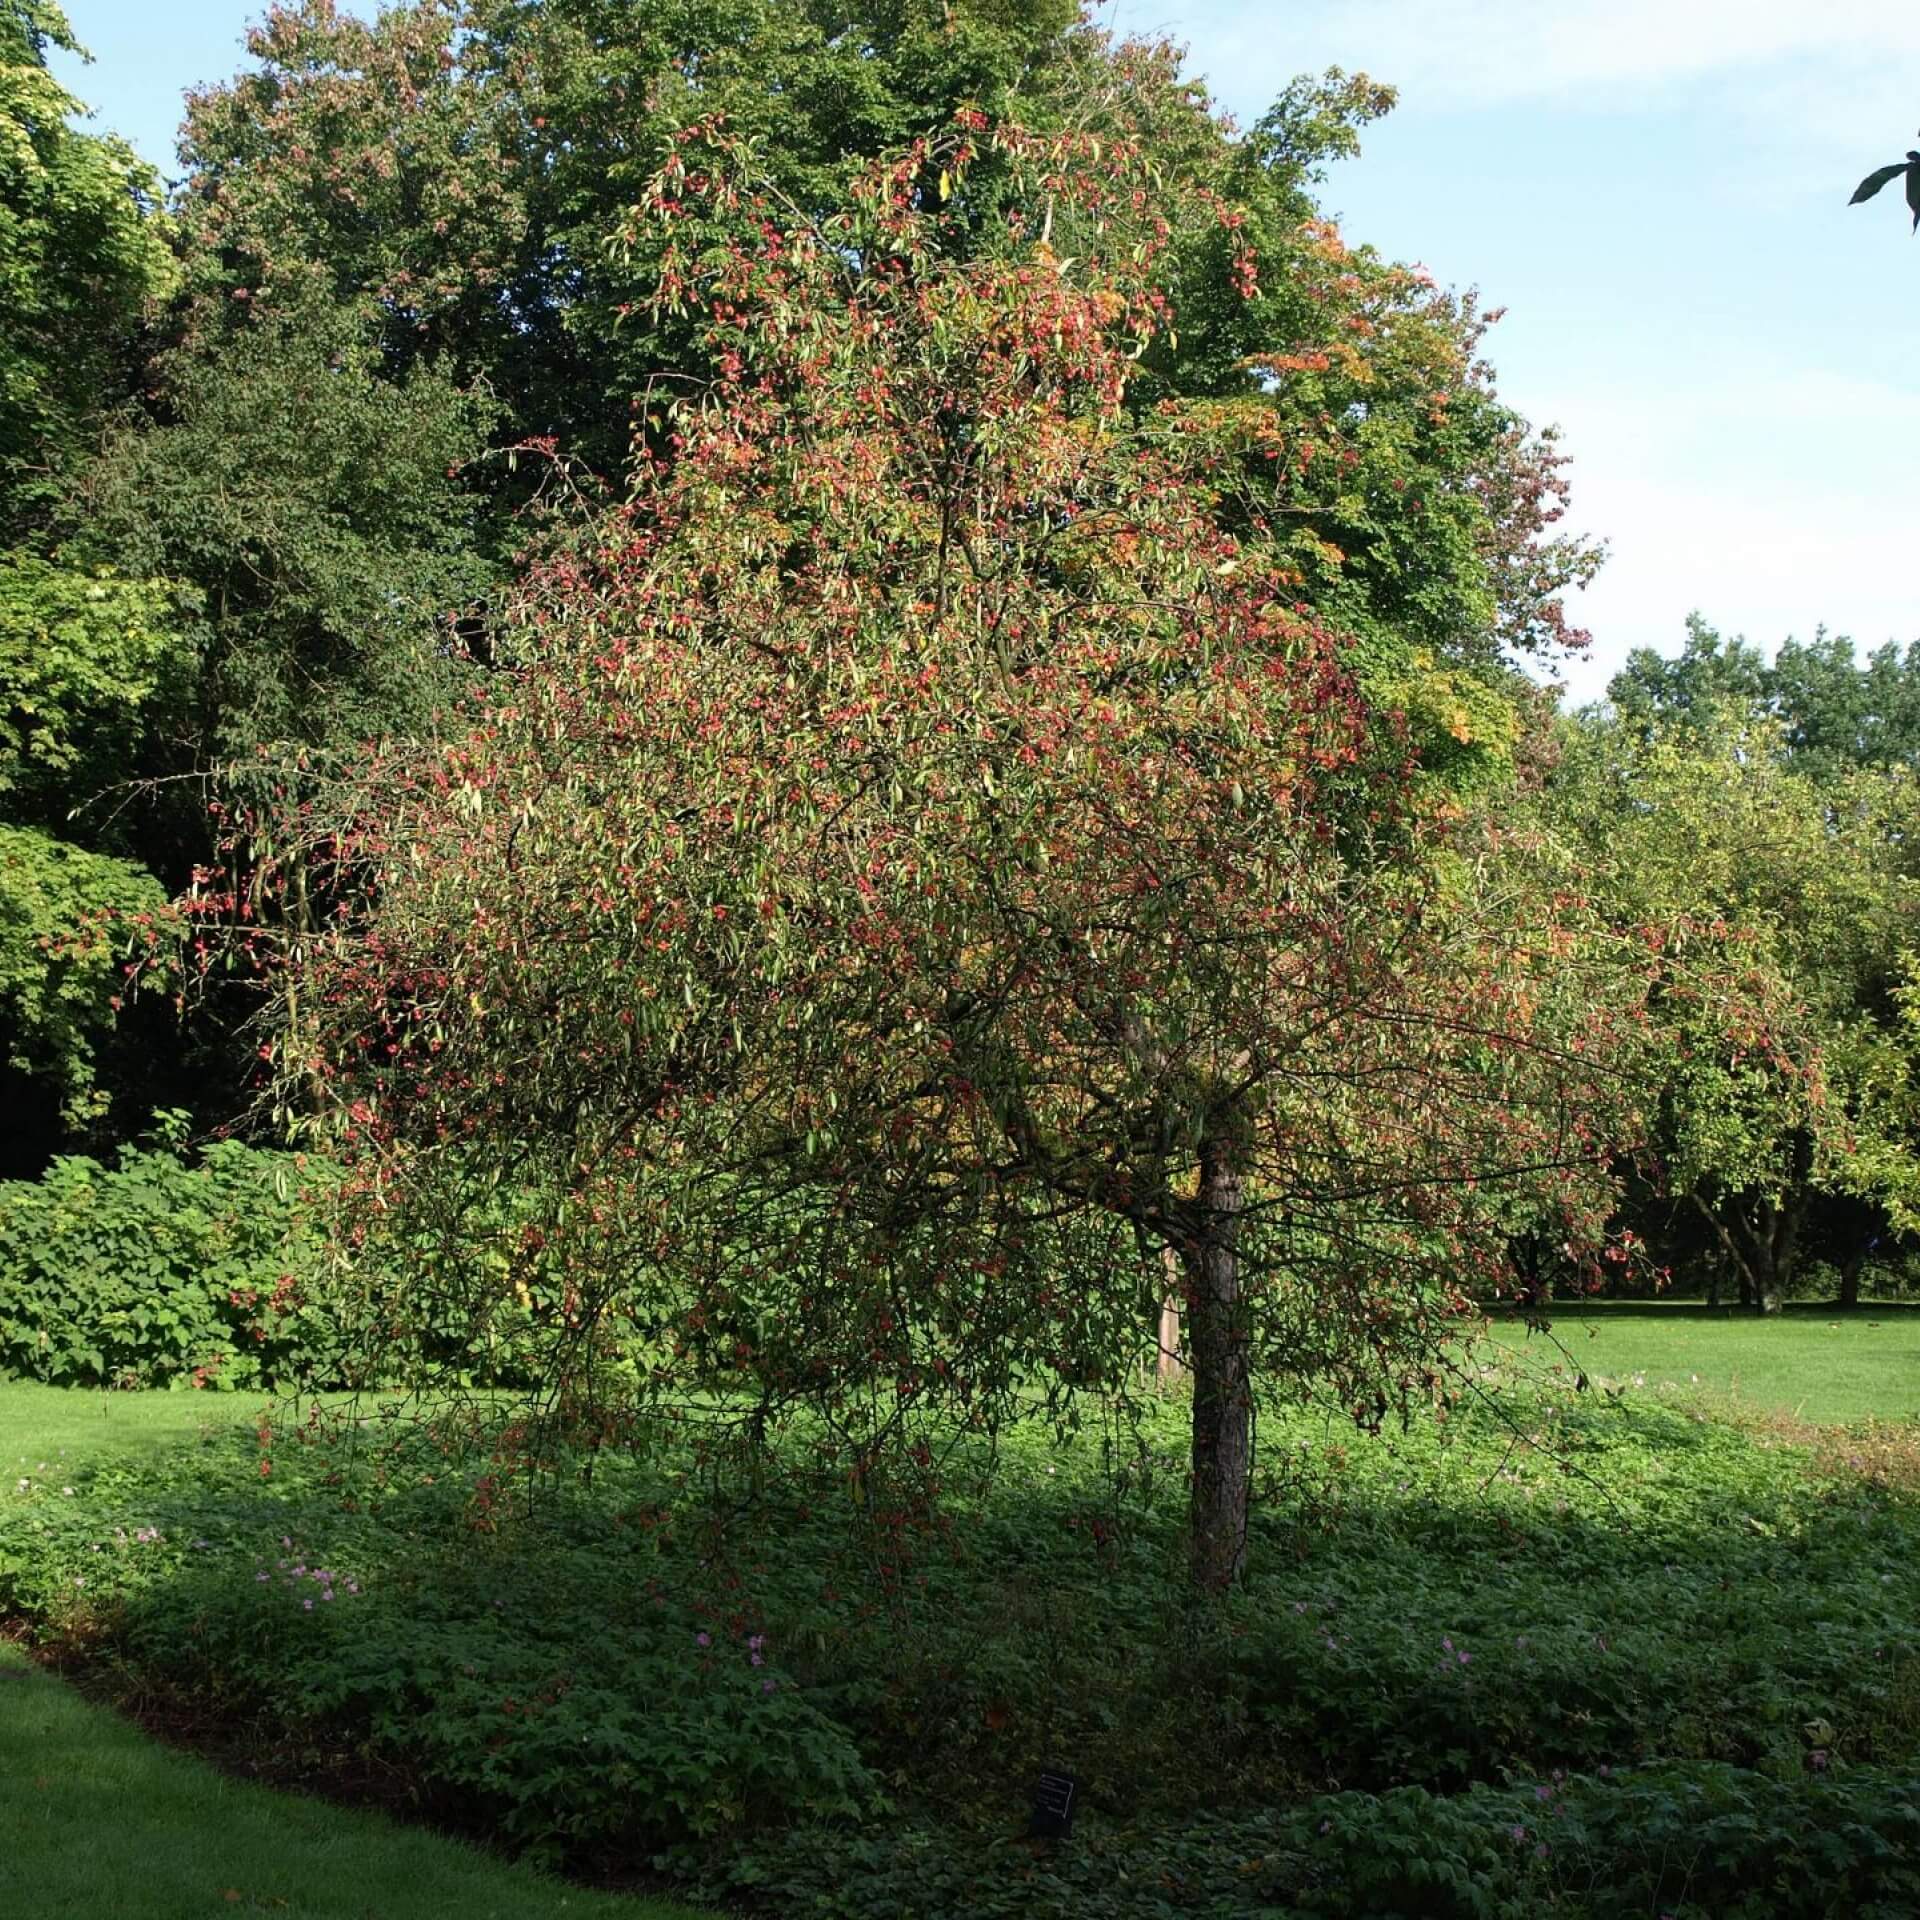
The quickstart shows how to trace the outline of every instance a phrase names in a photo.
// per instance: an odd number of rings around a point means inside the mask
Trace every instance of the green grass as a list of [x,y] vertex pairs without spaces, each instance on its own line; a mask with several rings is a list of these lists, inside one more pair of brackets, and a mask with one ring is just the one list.
[[[384,1818],[254,1786],[163,1746],[30,1664],[17,1648],[0,1643],[0,1915],[181,1920],[236,1913],[272,1913],[296,1920],[662,1920],[692,1911],[645,1899],[594,1894],[501,1862],[465,1845]],[[0,1466],[18,1477],[69,1471],[82,1479],[104,1459],[159,1461],[165,1449],[222,1435],[252,1411],[246,1397],[181,1393],[105,1394],[12,1384],[0,1388]]]
[[144,1453],[225,1429],[244,1421],[260,1402],[257,1397],[190,1392],[107,1392],[46,1386],[30,1382],[10,1382],[0,1388],[0,1471],[36,1475],[53,1472],[61,1460],[85,1461]]
[[1587,1373],[1588,1379],[1660,1392],[1723,1396],[1752,1411],[1785,1413],[1818,1425],[1920,1417],[1920,1312],[1903,1306],[1869,1306],[1846,1315],[1818,1307],[1797,1307],[1771,1318],[1689,1304],[1604,1303],[1556,1306],[1550,1339],[1508,1322],[1495,1330],[1502,1343],[1550,1366]]

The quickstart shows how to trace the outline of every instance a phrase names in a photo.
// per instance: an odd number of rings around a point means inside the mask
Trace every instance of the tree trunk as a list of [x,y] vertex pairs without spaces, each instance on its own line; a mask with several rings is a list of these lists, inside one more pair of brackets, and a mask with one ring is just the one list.
[[1778,1203],[1763,1202],[1762,1216],[1766,1231],[1765,1259],[1769,1285],[1762,1297],[1763,1312],[1777,1312],[1787,1304],[1796,1275],[1801,1237],[1810,1199],[1809,1183],[1813,1165],[1813,1142],[1811,1134],[1802,1129],[1796,1136],[1793,1148],[1792,1174]]
[[1182,1290],[1179,1254],[1170,1246],[1162,1249],[1163,1289],[1157,1311],[1155,1377],[1156,1387],[1164,1393],[1177,1385],[1182,1375],[1180,1354],[1181,1326],[1179,1297]]
[[1764,1314],[1778,1313],[1787,1302],[1795,1274],[1801,1226],[1805,1210],[1804,1191],[1797,1184],[1777,1203],[1763,1196],[1759,1205],[1759,1226],[1747,1228],[1752,1248],[1759,1310]]
[[1753,1277],[1753,1305],[1762,1316],[1777,1312],[1783,1297],[1775,1256],[1774,1208],[1763,1200],[1761,1208],[1761,1227],[1746,1227],[1743,1236],[1748,1244],[1748,1264]]
[[1191,1574],[1202,1590],[1223,1591],[1238,1578],[1244,1568],[1252,1456],[1250,1361],[1238,1256],[1244,1186],[1233,1141],[1211,1133],[1201,1141],[1196,1228],[1181,1248],[1187,1274],[1189,1356],[1194,1382],[1192,1425]]
[[1780,1206],[1763,1196],[1758,1203],[1758,1225],[1737,1206],[1731,1207],[1732,1228],[1696,1194],[1692,1196],[1696,1207],[1713,1230],[1736,1275],[1741,1307],[1757,1309],[1763,1315],[1777,1312],[1785,1303],[1795,1268],[1801,1226],[1805,1211],[1805,1189],[1796,1189]]
[[1841,1269],[1841,1283],[1838,1301],[1839,1307],[1846,1310],[1856,1309],[1859,1305],[1860,1283],[1866,1260],[1867,1248],[1862,1245],[1856,1245],[1849,1249]]

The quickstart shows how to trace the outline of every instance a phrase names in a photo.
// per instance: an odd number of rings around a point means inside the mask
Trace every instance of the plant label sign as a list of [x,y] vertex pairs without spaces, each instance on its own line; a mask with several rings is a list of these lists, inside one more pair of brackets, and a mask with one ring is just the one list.
[[1079,1783],[1073,1776],[1055,1772],[1044,1772],[1039,1775],[1034,1791],[1030,1832],[1031,1837],[1053,1839],[1066,1838],[1071,1832]]

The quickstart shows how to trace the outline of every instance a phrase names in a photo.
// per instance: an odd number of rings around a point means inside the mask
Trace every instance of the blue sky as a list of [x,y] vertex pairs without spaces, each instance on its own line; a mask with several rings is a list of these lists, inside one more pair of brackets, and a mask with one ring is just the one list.
[[[1250,121],[1294,73],[1337,64],[1398,85],[1402,104],[1330,178],[1326,198],[1350,233],[1507,309],[1489,344],[1505,394],[1533,420],[1559,422],[1574,456],[1575,524],[1608,540],[1613,558],[1576,611],[1596,637],[1592,657],[1564,671],[1575,698],[1593,696],[1630,646],[1676,649],[1690,608],[1768,648],[1823,621],[1863,645],[1920,639],[1920,242],[1909,238],[1896,187],[1864,209],[1844,205],[1858,177],[1915,144],[1920,120],[1920,6],[1906,0],[1267,0],[1110,0],[1101,13],[1117,27],[1181,40],[1225,107]],[[111,126],[167,171],[183,88],[236,70],[253,0],[67,0],[70,17],[96,64],[62,73]]]

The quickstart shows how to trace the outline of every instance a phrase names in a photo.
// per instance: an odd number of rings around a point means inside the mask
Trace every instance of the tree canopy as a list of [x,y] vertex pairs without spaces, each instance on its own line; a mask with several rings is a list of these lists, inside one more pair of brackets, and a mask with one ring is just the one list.
[[[1374,724],[1338,637],[1300,592],[1285,442],[1264,409],[1169,397],[1135,411],[1128,391],[1169,318],[1147,153],[1088,134],[1038,135],[963,109],[958,128],[860,176],[844,211],[815,221],[753,169],[751,151],[707,129],[685,133],[626,230],[661,261],[656,303],[696,328],[717,383],[665,406],[633,500],[534,572],[515,610],[509,660],[448,747],[380,756],[318,840],[351,888],[329,930],[293,953],[303,1017],[280,1034],[285,1105],[325,1084],[316,1133],[351,1171],[355,1228],[439,1248],[459,1312],[485,1318],[537,1278],[563,1298],[550,1378],[617,1364],[649,1396],[725,1387],[732,1415],[762,1422],[803,1401],[825,1418],[856,1484],[935,1411],[991,1424],[1042,1373],[1060,1389],[1123,1392],[1140,1353],[1144,1254],[1167,1247],[1182,1265],[1192,1351],[1195,1578],[1219,1586],[1240,1570],[1251,1462],[1251,1375],[1332,1377],[1364,1420],[1429,1384],[1468,1286],[1500,1284],[1507,1205],[1523,1187],[1577,1239],[1604,1217],[1605,1110],[1622,1106],[1608,993],[1575,1010],[1556,985],[1574,949],[1542,889],[1526,917],[1494,912],[1473,861],[1423,806],[1405,728]],[[949,248],[984,158],[1018,245]]]
[[143,344],[177,278],[156,177],[124,144],[74,127],[80,104],[47,71],[48,48],[80,51],[61,9],[42,0],[0,0],[0,837],[0,1097],[9,1118],[0,1135],[0,1164],[32,1164],[54,1140],[101,1121],[111,1103],[94,1081],[123,984],[109,928],[115,915],[156,915],[168,891],[117,843],[72,825],[73,812],[123,771],[146,714],[172,682],[177,662],[164,584],[64,552],[58,536],[62,500],[136,373]]
[[[1392,98],[1385,88],[1337,74],[1292,87],[1254,130],[1235,134],[1165,46],[1112,42],[1059,0],[900,0],[841,18],[784,0],[724,9],[680,0],[498,0],[392,8],[369,26],[316,1],[273,11],[253,38],[254,69],[193,97],[184,134],[187,328],[204,352],[284,305],[318,298],[362,315],[390,379],[421,362],[493,396],[496,446],[539,445],[619,491],[656,396],[713,376],[699,329],[650,300],[659,261],[646,245],[614,245],[624,217],[685,123],[711,116],[748,145],[781,199],[812,217],[829,216],[874,157],[945,128],[959,108],[1152,153],[1172,324],[1148,343],[1130,405],[1178,394],[1254,411],[1287,446],[1294,561],[1305,593],[1367,645],[1359,670],[1373,698],[1412,715],[1423,751],[1452,780],[1481,777],[1511,754],[1514,689],[1503,657],[1571,641],[1561,595],[1591,572],[1594,554],[1554,532],[1565,495],[1557,452],[1496,398],[1480,348],[1486,315],[1341,237],[1313,200],[1314,178]],[[953,258],[1032,240],[1005,217],[1011,174],[983,155],[965,210],[940,236]],[[502,511],[525,500],[528,468],[474,465],[465,483]],[[1072,207],[1058,205],[1049,236],[1064,258],[1080,248]],[[517,538],[483,513],[482,545]]]

